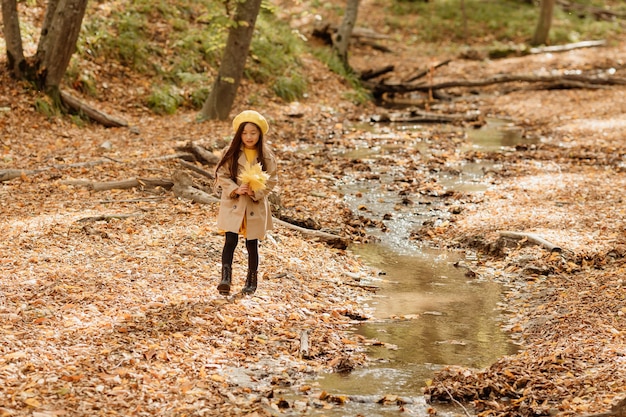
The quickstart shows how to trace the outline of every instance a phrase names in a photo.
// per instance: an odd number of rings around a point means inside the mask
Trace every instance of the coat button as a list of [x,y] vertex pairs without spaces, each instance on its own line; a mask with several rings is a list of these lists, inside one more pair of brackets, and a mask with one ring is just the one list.
[[250,213],[250,216],[254,216],[254,212],[252,210]]
[[236,209],[237,207],[237,205],[233,205],[233,209]]

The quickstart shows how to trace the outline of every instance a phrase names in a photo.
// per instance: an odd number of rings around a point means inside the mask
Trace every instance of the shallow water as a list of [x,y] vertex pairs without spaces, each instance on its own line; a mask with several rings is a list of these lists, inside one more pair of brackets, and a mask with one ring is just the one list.
[[[371,346],[367,352],[371,362],[370,366],[344,374],[324,374],[314,381],[323,390],[333,395],[351,397],[355,399],[329,409],[317,410],[307,414],[331,417],[364,415],[368,417],[410,415],[427,416],[429,407],[422,396],[422,389],[436,370],[450,364],[476,368],[486,367],[502,356],[514,353],[519,349],[500,328],[497,306],[502,290],[499,284],[466,275],[468,269],[454,265],[463,264],[465,254],[424,248],[408,240],[409,231],[419,226],[424,219],[436,218],[441,222],[443,214],[432,208],[417,208],[398,213],[393,208],[397,195],[386,194],[384,187],[367,183],[346,181],[339,187],[354,210],[365,204],[371,216],[394,212],[394,217],[386,220],[387,232],[371,231],[380,239],[377,243],[354,246],[350,249],[382,274],[371,283],[381,288],[366,304],[375,317],[351,329],[356,333],[380,342],[380,346]],[[511,150],[523,140],[518,130],[505,121],[492,119],[485,127],[467,132],[469,143],[463,149],[488,151]],[[485,171],[491,167],[488,163],[478,162],[460,167],[460,175],[448,176],[441,174],[437,179],[445,188],[468,193],[484,191],[489,186],[484,182]],[[345,154],[346,158],[376,158],[394,151],[386,134],[383,145],[374,144]],[[466,410],[454,405],[446,407],[435,405],[438,415],[451,416],[466,415]],[[377,400],[394,394],[410,402],[404,406],[376,404]]]
[[[372,362],[367,368],[353,370],[349,375],[329,374],[321,376],[318,381],[322,389],[336,395],[371,395],[381,397],[393,395],[414,399],[415,403],[407,405],[403,415],[410,411],[418,415],[426,415],[426,405],[418,399],[426,383],[432,376],[434,371],[446,365],[459,365],[478,368],[487,366],[502,356],[516,352],[518,347],[500,330],[496,305],[500,299],[501,288],[496,284],[465,276],[466,269],[453,266],[460,258],[460,254],[420,249],[411,254],[404,249],[401,254],[383,244],[367,245],[353,248],[368,264],[385,272],[384,280],[379,283],[381,290],[366,304],[373,309],[374,318],[353,328],[353,332],[384,343],[367,350]],[[378,411],[379,406],[368,404],[356,404],[361,413],[367,406],[372,407],[364,415],[370,416],[374,412],[382,416],[399,415],[398,407]],[[339,413],[326,415],[356,415],[355,404],[347,403]]]

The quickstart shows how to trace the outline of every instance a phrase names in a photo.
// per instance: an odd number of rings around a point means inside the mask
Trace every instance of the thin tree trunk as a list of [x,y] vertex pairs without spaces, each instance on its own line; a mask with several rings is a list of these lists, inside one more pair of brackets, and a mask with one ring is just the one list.
[[541,0],[540,15],[538,23],[533,37],[531,41],[531,45],[535,46],[539,45],[543,45],[547,43],[551,26],[553,13],[555,4],[555,0]]
[[238,87],[243,76],[246,62],[251,43],[257,17],[260,10],[261,0],[247,0],[237,4],[234,20],[236,24],[230,29],[220,68],[210,93],[202,108],[201,115],[202,119],[213,119],[226,120],[232,108]]
[[49,93],[54,97],[57,97],[60,84],[75,50],[87,4],[87,0],[54,0],[49,3],[35,60],[38,76],[39,87]]
[[17,9],[17,4],[16,0],[2,0],[2,15],[4,30],[4,36],[6,43],[7,63],[7,67],[16,78],[22,78],[26,67],[26,62],[24,57],[23,48],[19,23],[19,17]]
[[348,0],[347,3],[344,18],[338,30],[334,43],[334,47],[338,56],[341,60],[345,68],[350,68],[348,58],[348,49],[350,40],[354,26],[355,26],[358,14],[358,9],[360,0]]
[[463,32],[464,40],[466,40],[469,38],[468,29],[468,18],[466,9],[465,0],[461,0],[461,7],[463,26]]

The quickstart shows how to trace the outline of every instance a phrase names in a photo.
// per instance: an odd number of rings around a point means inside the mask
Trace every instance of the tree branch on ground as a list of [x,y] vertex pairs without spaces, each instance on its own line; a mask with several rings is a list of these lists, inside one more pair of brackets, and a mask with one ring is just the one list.
[[[77,168],[86,168],[112,162],[119,163],[125,163],[120,161],[110,158],[96,160],[78,163],[66,164],[55,164],[43,168],[27,170],[28,169],[12,169],[0,170],[0,182],[5,182],[17,178],[21,178],[36,175],[40,173],[49,171],[54,169],[59,170],[67,170]],[[195,160],[193,155],[179,153],[179,154],[161,156],[143,159],[139,161],[163,161],[172,159],[191,160]],[[83,180],[71,180],[65,183],[76,185],[79,182],[86,182]]]
[[175,148],[179,151],[187,152],[195,156],[198,160],[204,164],[215,165],[219,162],[220,157],[209,150],[203,147],[192,141],[188,141],[185,145]]
[[552,252],[562,252],[562,248],[550,242],[535,234],[531,233],[526,233],[506,231],[503,231],[499,234],[504,237],[511,238],[519,240],[526,240],[533,243],[543,247],[548,250]]
[[491,86],[493,85],[511,83],[533,83],[544,89],[585,88],[598,88],[615,85],[626,85],[626,79],[617,77],[594,77],[575,74],[545,75],[502,74],[483,79],[471,80],[455,80],[436,83],[402,83],[386,84],[383,82],[376,83],[372,82],[364,82],[364,86],[372,91],[373,96],[379,99],[383,99],[386,94],[403,94],[413,92],[422,92],[427,93],[452,88],[471,88]]
[[106,127],[126,127],[129,125],[126,121],[107,114],[83,102],[65,91],[60,91],[60,96],[64,104],[77,113],[87,116],[90,119]]

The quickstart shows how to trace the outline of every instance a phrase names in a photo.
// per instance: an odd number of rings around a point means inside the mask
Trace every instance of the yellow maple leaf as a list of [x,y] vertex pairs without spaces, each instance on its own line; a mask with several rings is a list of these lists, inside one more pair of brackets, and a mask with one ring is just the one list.
[[265,189],[267,180],[270,175],[263,171],[263,170],[259,162],[253,165],[247,163],[244,165],[244,169],[241,173],[238,178],[241,182],[249,184],[250,189],[254,192]]

